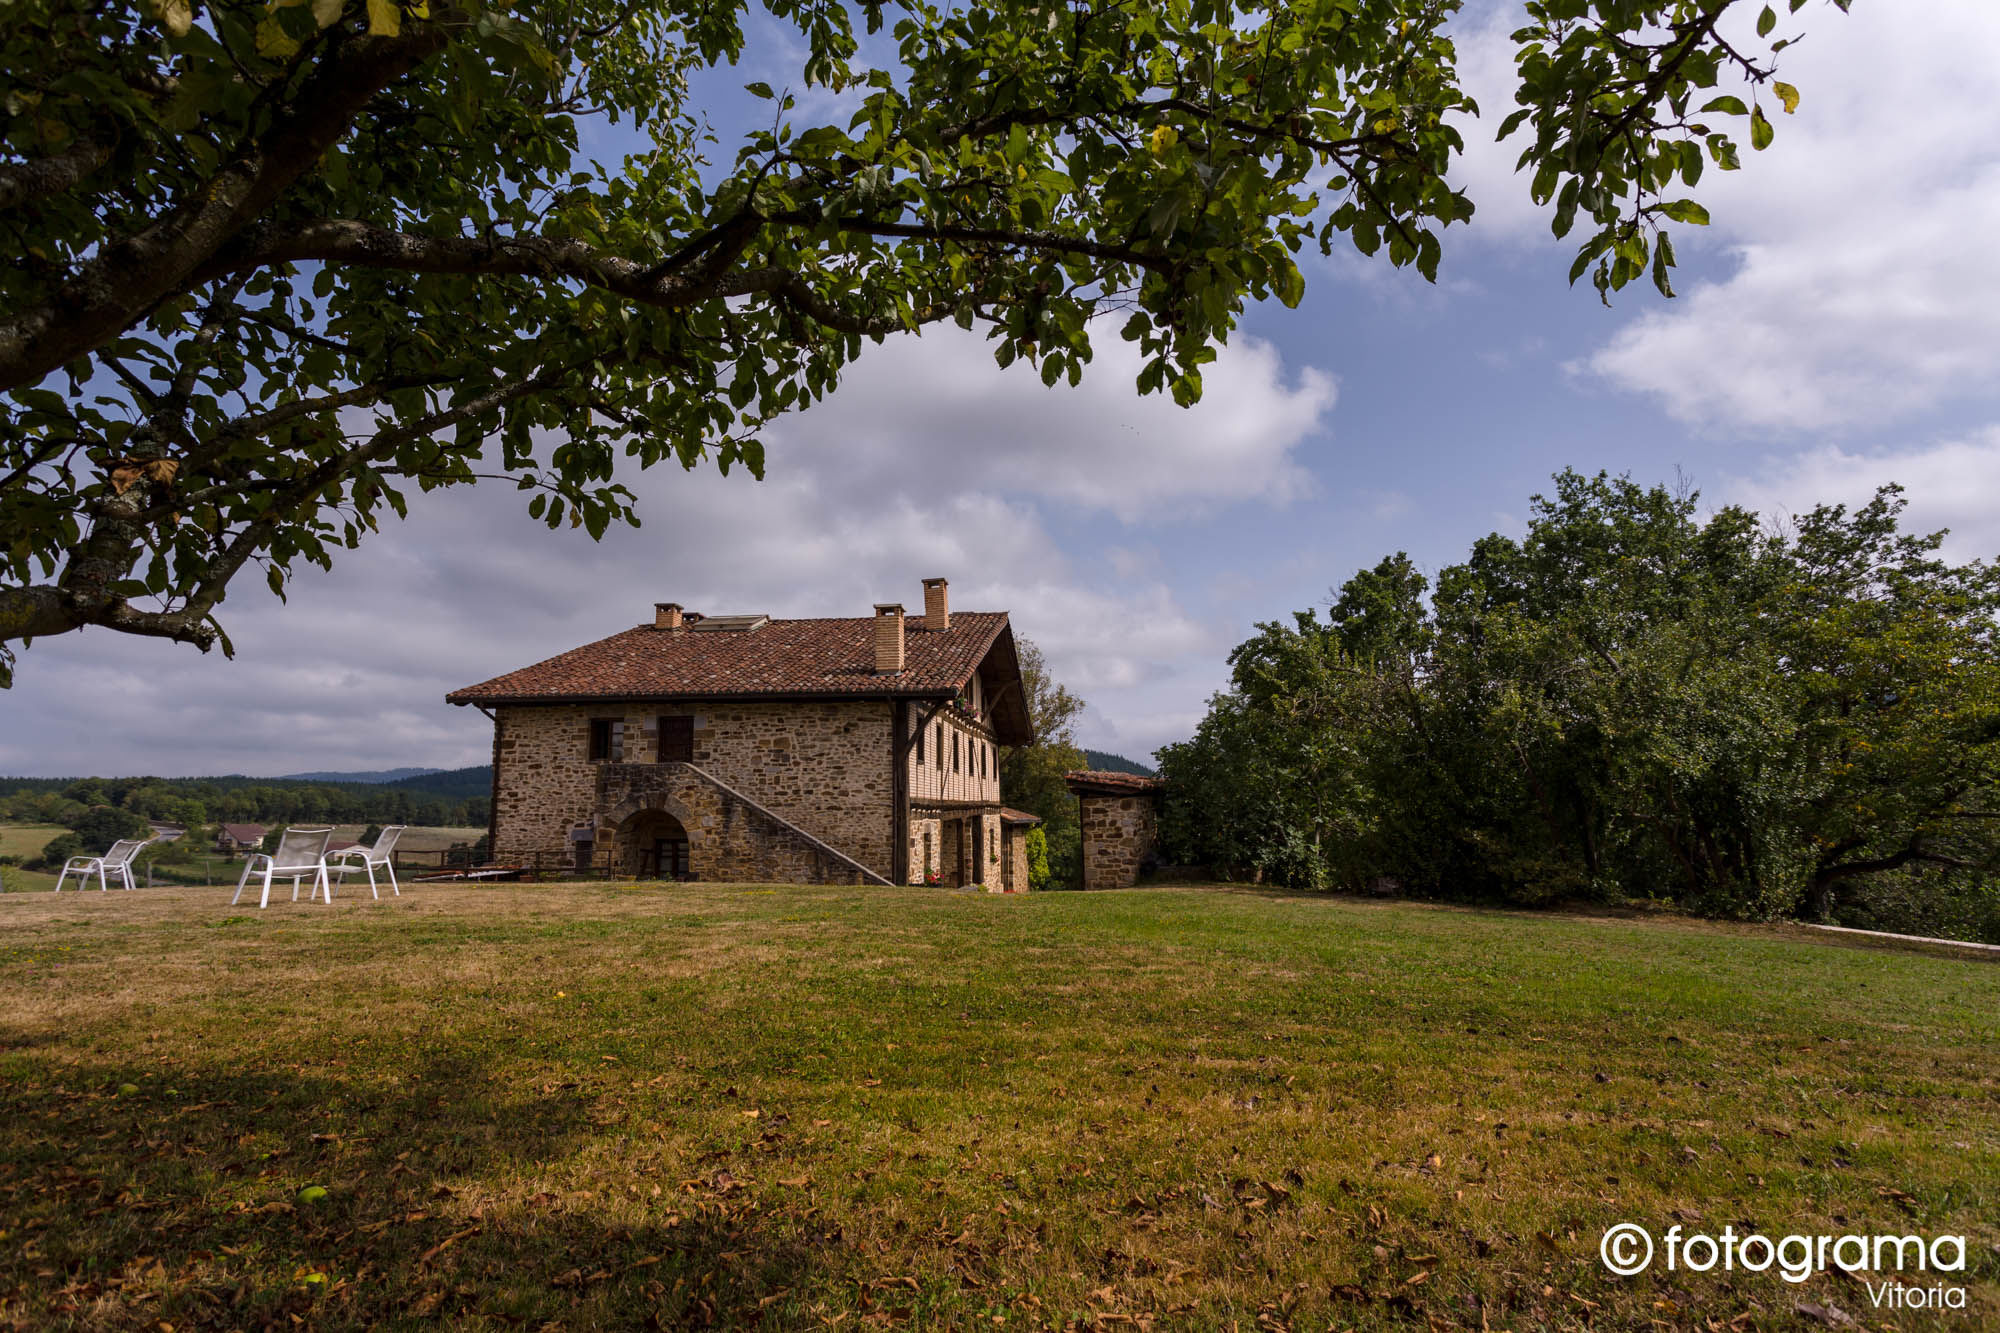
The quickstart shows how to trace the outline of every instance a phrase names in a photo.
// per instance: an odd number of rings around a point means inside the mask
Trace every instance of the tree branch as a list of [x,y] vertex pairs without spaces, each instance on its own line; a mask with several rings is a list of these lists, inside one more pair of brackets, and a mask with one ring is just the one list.
[[80,139],[68,148],[49,157],[31,159],[16,163],[0,163],[0,211],[11,209],[23,203],[64,193],[109,161],[112,154],[111,147]]
[[398,38],[364,37],[354,40],[315,68],[291,105],[262,135],[239,146],[224,166],[151,225],[132,235],[110,240],[44,304],[0,318],[0,391],[31,383],[116,336],[168,294],[185,287],[186,280],[323,156],[372,97],[443,48],[449,35],[442,23],[422,23]]

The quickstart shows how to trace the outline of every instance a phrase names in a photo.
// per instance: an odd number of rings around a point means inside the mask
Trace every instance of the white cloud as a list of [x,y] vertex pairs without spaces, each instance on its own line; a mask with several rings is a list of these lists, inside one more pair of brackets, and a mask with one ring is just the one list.
[[1768,460],[1756,475],[1728,478],[1720,498],[1752,508],[1768,518],[1803,513],[1822,503],[1862,505],[1884,484],[1902,484],[1908,504],[1903,523],[1904,531],[1926,533],[1949,528],[1944,554],[1957,561],[2000,556],[2000,424],[1917,449],[1885,452],[1852,452],[1833,446],[1820,447],[1787,458]]
[[999,372],[983,339],[948,327],[865,357],[853,368],[839,394],[783,431],[787,441],[831,439],[844,456],[843,470],[899,472],[915,494],[951,493],[972,486],[1108,512],[1128,523],[1165,512],[1200,512],[1222,502],[1253,500],[1284,502],[1310,494],[1311,478],[1294,460],[1295,448],[1318,427],[1337,396],[1332,377],[1308,367],[1290,383],[1276,348],[1255,338],[1238,338],[1204,371],[1204,397],[1193,409],[1180,409],[1165,395],[1138,396],[1133,385],[1142,364],[1137,350],[1107,326],[1098,329],[1094,358],[1080,386],[1041,390],[1035,369],[1020,363]]
[[1450,175],[1476,206],[1469,234],[1482,240],[1516,241],[1536,234],[1548,240],[1548,211],[1532,203],[1527,174],[1516,174],[1515,165],[1524,146],[1533,140],[1525,126],[1503,143],[1495,140],[1501,122],[1516,109],[1514,95],[1518,84],[1511,33],[1527,23],[1527,14],[1518,0],[1471,6],[1450,24],[1462,86],[1480,108],[1479,118],[1453,117],[1453,123],[1465,141],[1465,149],[1452,168]]
[[1011,610],[1017,631],[1042,645],[1056,673],[1092,703],[1087,734],[1123,738],[1144,751],[1174,737],[1123,717],[1128,703],[1150,716],[1181,716],[1208,694],[1227,647],[1185,611],[1144,547],[1100,560],[1069,555],[1054,535],[1060,513],[1139,518],[1199,514],[1230,502],[1284,503],[1310,488],[1294,452],[1332,407],[1332,381],[1313,370],[1291,376],[1270,346],[1246,339],[1208,368],[1206,401],[1189,412],[1133,393],[1138,359],[1121,344],[1104,346],[1081,387],[1043,391],[1030,368],[996,369],[984,344],[956,332],[872,348],[833,398],[770,432],[767,480],[666,467],[631,477],[644,527],[613,530],[598,544],[576,531],[551,532],[527,519],[519,492],[494,485],[418,498],[411,518],[296,582],[287,606],[247,581],[223,610],[237,659],[98,630],[41,640],[23,654],[0,742],[0,772],[188,774],[483,764],[490,736],[480,715],[443,704],[444,693],[646,620],[656,599],[714,612],[761,611],[782,616],[865,613],[879,599],[921,606],[921,576],[947,575],[957,607]]
[[1743,171],[1705,175],[1698,193],[1716,218],[1712,239],[1735,265],[1728,277],[1695,284],[1682,301],[1641,314],[1583,364],[1618,387],[1653,395],[1680,420],[1736,430],[1833,430],[1895,421],[1959,400],[1989,396],[2000,377],[2000,256],[1987,240],[2000,232],[2000,7],[1987,0],[1915,0],[1905,4],[1857,6],[1852,14],[1806,10],[1807,40],[1783,53],[1781,75],[1801,88],[1805,98],[1796,116],[1777,115],[1778,141],[1763,154],[1746,151]]

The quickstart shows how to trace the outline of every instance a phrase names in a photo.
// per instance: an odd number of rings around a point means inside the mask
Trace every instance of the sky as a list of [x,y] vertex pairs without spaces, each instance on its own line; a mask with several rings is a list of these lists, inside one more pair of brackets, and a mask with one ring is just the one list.
[[[1770,149],[1700,183],[1712,226],[1678,231],[1678,299],[1630,286],[1608,308],[1566,281],[1572,246],[1554,240],[1492,129],[1511,106],[1511,4],[1473,6],[1456,29],[1469,86],[1484,108],[1459,174],[1480,212],[1449,234],[1437,285],[1351,253],[1309,260],[1303,304],[1252,308],[1189,411],[1133,389],[1138,360],[1107,326],[1081,387],[1044,389],[1031,367],[997,368],[984,342],[951,327],[869,348],[834,396],[770,431],[766,479],[666,468],[631,477],[644,525],[598,541],[531,522],[521,493],[492,485],[430,495],[326,573],[303,570],[283,603],[249,580],[221,608],[236,657],[94,630],[35,642],[0,702],[0,775],[258,773],[484,764],[491,741],[485,717],[444,703],[445,693],[650,619],[656,600],[713,613],[864,616],[882,600],[922,607],[922,577],[947,576],[954,608],[1004,611],[1086,704],[1080,741],[1140,759],[1190,734],[1227,675],[1226,654],[1260,623],[1319,605],[1354,571],[1400,549],[1434,573],[1489,531],[1521,532],[1532,496],[1562,467],[1697,485],[1707,506],[1743,502],[1768,515],[1863,499],[1889,480],[1907,487],[1912,525],[1953,530],[1946,552],[1960,559],[2000,555],[2000,51],[2000,6],[1989,0],[1860,0],[1849,17],[1817,2],[1798,16],[1807,38],[1783,54],[1780,74],[1804,95]],[[764,40],[726,81],[784,80],[785,49]]]

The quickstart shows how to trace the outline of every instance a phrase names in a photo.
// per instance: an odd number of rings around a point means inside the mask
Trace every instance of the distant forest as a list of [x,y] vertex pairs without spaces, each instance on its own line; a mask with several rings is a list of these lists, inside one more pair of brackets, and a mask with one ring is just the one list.
[[[116,777],[0,778],[0,818],[65,824],[86,808],[108,805],[131,811],[147,819],[191,825],[231,822],[276,824],[321,821],[337,823],[400,823],[422,826],[481,826],[488,821],[491,767],[483,765],[456,770],[420,772],[390,781],[372,781],[379,773],[312,774],[281,778],[234,775],[196,778]],[[1095,750],[1083,750],[1089,768],[1153,776],[1155,770],[1122,756]]]
[[272,823],[400,823],[423,826],[480,826],[488,822],[490,767],[423,773],[386,783],[231,776],[188,778],[131,777],[113,778],[0,778],[0,818],[66,824],[81,810],[108,804],[148,819],[196,826],[219,822]]
[[1084,749],[1084,754],[1090,769],[1100,771],[1125,772],[1147,777],[1158,776],[1155,769],[1117,754],[1089,749]]

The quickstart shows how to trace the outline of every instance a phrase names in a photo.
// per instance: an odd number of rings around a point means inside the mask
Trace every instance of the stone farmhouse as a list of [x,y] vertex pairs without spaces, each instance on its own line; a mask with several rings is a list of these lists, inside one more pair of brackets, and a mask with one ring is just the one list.
[[924,579],[924,614],[909,618],[900,604],[877,604],[871,617],[786,619],[758,615],[703,615],[659,602],[651,622],[448,695],[450,703],[478,707],[494,721],[491,851],[496,862],[589,868],[625,875],[742,882],[927,883],[1017,891],[1028,888],[1025,834],[1038,819],[1001,804],[998,747],[1031,744],[1033,737],[1007,612],[951,612],[945,578]]

